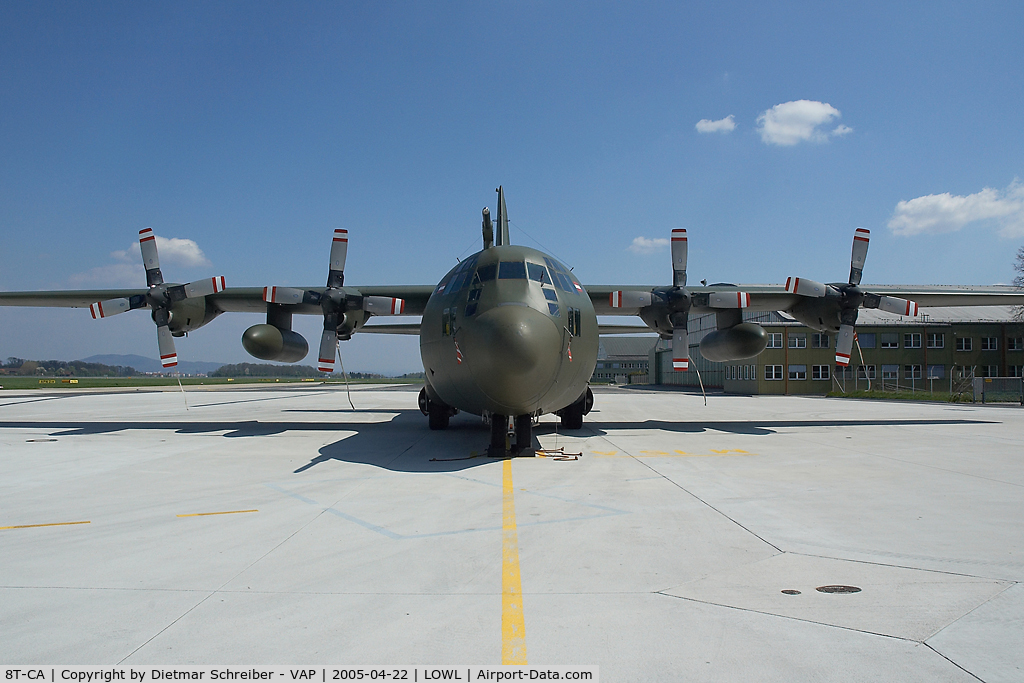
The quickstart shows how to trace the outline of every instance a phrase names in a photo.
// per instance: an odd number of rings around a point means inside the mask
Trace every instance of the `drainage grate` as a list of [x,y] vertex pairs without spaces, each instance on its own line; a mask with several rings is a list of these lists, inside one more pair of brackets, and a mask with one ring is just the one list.
[[856,593],[862,591],[859,587],[843,585],[826,585],[815,588],[818,592],[827,593]]
[[801,594],[801,591],[793,589],[785,589],[781,591],[783,594],[790,595],[797,595]]

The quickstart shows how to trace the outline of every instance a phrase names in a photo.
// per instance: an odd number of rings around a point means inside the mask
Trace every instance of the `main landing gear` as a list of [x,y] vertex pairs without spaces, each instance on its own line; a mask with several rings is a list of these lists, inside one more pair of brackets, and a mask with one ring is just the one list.
[[450,417],[458,413],[457,409],[451,407],[439,400],[430,398],[426,388],[422,388],[418,398],[418,406],[422,413],[428,417],[429,428],[432,430],[445,430],[449,425]]
[[562,428],[573,430],[581,429],[583,425],[583,417],[590,412],[593,406],[594,400],[593,394],[589,386],[584,393],[573,403],[555,412],[560,418]]

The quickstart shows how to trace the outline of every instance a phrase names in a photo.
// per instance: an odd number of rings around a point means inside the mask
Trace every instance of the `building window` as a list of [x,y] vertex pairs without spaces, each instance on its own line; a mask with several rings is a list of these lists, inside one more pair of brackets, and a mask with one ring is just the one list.
[[874,349],[876,346],[876,333],[857,333],[857,337],[858,343],[862,349]]
[[922,366],[918,364],[913,365],[904,365],[904,379],[909,379],[913,380],[922,379]]
[[1008,373],[1006,374],[1010,377],[1020,377],[1024,376],[1024,373],[1021,371],[1024,370],[1024,366],[1016,365],[1011,365],[1007,367]]
[[846,366],[836,366],[835,368],[834,375],[837,379],[846,380],[853,378],[853,367],[848,365]]
[[764,365],[765,373],[765,380],[783,380],[782,365]]
[[1008,337],[1007,340],[1007,351],[1019,351],[1024,350],[1024,337]]
[[960,366],[954,365],[951,369],[951,373],[954,378],[966,378],[974,376],[973,366]]
[[801,333],[799,334],[790,334],[788,344],[789,348],[806,348],[807,339],[806,338],[806,334]]
[[768,342],[766,348],[782,348],[782,333],[768,333]]
[[862,365],[858,367],[858,379],[864,380],[865,379],[875,379],[875,365]]
[[998,339],[995,337],[981,337],[981,351],[993,351],[998,350]]
[[927,379],[931,380],[938,379],[945,379],[945,365],[927,365]]
[[812,379],[817,380],[830,380],[830,365],[812,365]]
[[940,349],[944,348],[944,334],[938,333],[927,333],[927,348],[932,349]]
[[823,348],[825,349],[830,348],[830,342],[829,335],[825,333],[814,333],[812,336],[812,348]]
[[996,365],[986,365],[981,367],[981,377],[999,377],[999,367]]
[[899,366],[897,365],[882,365],[881,371],[882,373],[882,380],[898,380]]
[[917,348],[921,348],[921,333],[906,333],[904,336],[904,348],[909,348],[913,349]]
[[788,365],[789,380],[806,380],[806,365]]
[[898,348],[898,333],[881,333],[880,345],[882,349]]
[[971,337],[956,337],[956,351],[972,351],[973,346]]

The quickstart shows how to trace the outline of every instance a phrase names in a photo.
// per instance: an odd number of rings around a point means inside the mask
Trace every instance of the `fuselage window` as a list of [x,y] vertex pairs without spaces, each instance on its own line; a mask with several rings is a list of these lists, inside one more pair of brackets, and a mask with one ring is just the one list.
[[480,282],[494,281],[497,270],[497,264],[494,263],[482,266],[477,271],[477,276]]
[[468,302],[474,302],[479,300],[482,291],[480,288],[476,288],[470,290],[468,297]]
[[500,262],[499,266],[498,279],[526,279],[526,270],[525,263],[520,261],[512,262]]
[[446,294],[456,293],[462,290],[463,288],[468,282],[472,271],[464,270],[462,272],[458,273],[452,281],[450,286],[446,290]]
[[547,288],[543,288],[544,295],[546,299],[552,302],[557,302],[558,301],[557,297],[557,293],[552,289]]
[[473,301],[475,302],[468,303],[465,310],[465,316],[469,317],[474,315],[477,309],[477,302]]
[[543,265],[527,262],[527,266],[529,279],[544,284],[552,284],[546,269]]
[[548,303],[549,312],[552,316],[559,317],[560,313],[559,311],[559,307],[557,303]]
[[560,289],[566,292],[575,292],[571,282],[567,276],[559,272],[555,272],[553,276],[559,289]]
[[452,333],[452,329],[454,325],[454,318],[453,309],[449,308],[444,308],[442,316],[442,334],[449,337]]

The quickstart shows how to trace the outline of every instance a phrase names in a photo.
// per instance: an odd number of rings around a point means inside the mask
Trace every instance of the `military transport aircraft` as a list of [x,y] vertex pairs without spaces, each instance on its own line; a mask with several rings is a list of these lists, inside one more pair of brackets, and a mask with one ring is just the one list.
[[[185,284],[165,283],[160,269],[155,236],[150,227],[139,232],[147,289],[0,293],[0,306],[88,307],[95,319],[147,307],[156,326],[159,352],[165,369],[178,364],[173,339],[202,326],[224,312],[265,312],[267,322],[249,327],[242,336],[243,347],[254,357],[269,361],[298,362],[308,354],[307,340],[291,329],[293,314],[323,315],[324,327],[319,348],[319,370],[332,373],[339,343],[357,332],[418,334],[426,380],[418,401],[431,429],[444,429],[458,410],[483,416],[491,425],[490,453],[505,454],[511,419],[516,452],[531,448],[533,418],[554,412],[566,429],[579,429],[594,401],[588,384],[596,365],[599,334],[646,329],[598,324],[597,315],[637,316],[664,340],[671,340],[674,371],[689,370],[687,325],[690,313],[716,313],[717,328],[699,343],[700,355],[714,362],[756,357],[766,347],[767,333],[754,322],[743,322],[742,309],[785,312],[815,330],[837,332],[836,364],[849,364],[859,308],[876,308],[902,315],[917,316],[919,306],[1024,304],[1024,293],[1011,287],[860,286],[869,240],[869,230],[856,228],[848,282],[826,284],[791,276],[785,285],[718,285],[686,287],[687,234],[685,229],[672,229],[671,246],[673,277],[672,286],[583,286],[568,267],[538,250],[511,244],[503,188],[498,188],[496,221],[483,208],[483,248],[451,269],[436,286],[344,286],[344,271],[348,245],[348,231],[335,229],[326,287],[227,288],[223,276]],[[420,315],[420,323],[366,325],[371,316]]]

